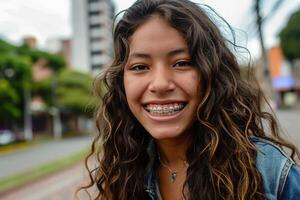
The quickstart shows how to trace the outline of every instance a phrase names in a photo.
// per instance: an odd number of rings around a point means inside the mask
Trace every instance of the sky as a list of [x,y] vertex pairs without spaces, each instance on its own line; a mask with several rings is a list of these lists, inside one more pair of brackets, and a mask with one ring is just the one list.
[[[43,48],[51,39],[60,38],[69,38],[72,36],[71,17],[71,0],[0,0],[0,37],[16,44],[20,44],[24,36],[34,36],[38,39],[40,48]],[[195,2],[209,5],[219,14],[233,27],[236,32],[239,44],[248,48],[254,57],[259,56],[259,46],[254,25],[255,21],[252,10],[254,0],[228,0],[224,1],[218,0],[192,0]],[[277,36],[279,31],[283,28],[288,19],[291,14],[300,8],[300,0],[283,0],[284,2],[278,11],[265,22],[264,33],[267,48],[277,45],[279,41]],[[116,6],[116,12],[128,8],[135,0],[113,0]],[[268,13],[272,4],[276,0],[266,0],[264,6],[264,13]]]

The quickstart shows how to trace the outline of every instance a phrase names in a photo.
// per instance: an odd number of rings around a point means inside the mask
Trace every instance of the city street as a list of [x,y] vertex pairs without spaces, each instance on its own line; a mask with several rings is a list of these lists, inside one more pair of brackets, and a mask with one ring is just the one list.
[[[29,184],[23,187],[14,190],[0,197],[1,200],[20,200],[18,199],[27,200],[71,200],[73,196],[75,189],[80,185],[86,181],[87,177],[82,163],[62,171],[48,176],[35,182]],[[300,148],[300,111],[278,111],[277,113],[283,129],[288,133],[287,138]],[[42,160],[49,155],[50,158],[49,150],[53,154],[57,154],[62,151],[70,151],[70,149],[74,149],[78,148],[79,143],[83,146],[89,144],[89,139],[83,139],[85,140],[74,142],[69,147],[67,141],[61,148],[47,145],[49,147],[42,147],[44,146],[36,147],[35,151],[39,151],[45,148],[47,148],[48,153],[42,153],[38,158]],[[17,166],[12,166],[4,165],[8,168],[5,170],[2,165],[4,163],[1,157],[1,171],[6,170],[10,168],[9,167],[17,169]],[[13,161],[19,164],[22,162],[20,161]],[[81,197],[80,200],[84,200],[86,199]],[[23,157],[23,162],[27,159]],[[25,156],[25,154],[21,154],[22,156]],[[7,157],[7,161],[10,161]]]
[[[259,196],[277,196],[285,190],[287,195],[300,200],[296,192],[298,185],[297,171],[300,164],[300,0],[251,1],[165,0],[57,0],[45,1],[31,0],[0,0],[0,139],[0,200],[85,200],[106,198],[139,198],[137,193],[145,189],[143,182],[151,160],[155,160],[155,180],[155,189],[161,189],[162,196],[167,199],[179,199],[185,196],[195,199],[221,198],[227,195],[249,198]],[[277,127],[269,123],[268,118],[263,120],[273,108]],[[147,155],[149,144],[154,144],[155,155]],[[253,139],[256,135],[266,139],[261,145]],[[198,192],[184,186],[201,186]],[[258,192],[249,190],[263,187],[264,191]]]
[[73,138],[42,143],[42,144],[34,146],[25,150],[13,152],[5,155],[0,155],[0,179],[9,176],[32,169],[33,168],[65,157],[73,153],[75,153],[89,146],[92,140],[88,137],[80,137],[78,138]]

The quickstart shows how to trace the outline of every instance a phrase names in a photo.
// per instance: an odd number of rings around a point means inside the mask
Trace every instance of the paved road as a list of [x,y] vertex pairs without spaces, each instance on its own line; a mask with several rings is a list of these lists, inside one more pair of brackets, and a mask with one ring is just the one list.
[[74,138],[55,141],[48,142],[43,144],[32,147],[22,151],[18,151],[8,154],[0,156],[0,179],[9,176],[23,172],[44,164],[64,157],[71,154],[79,151],[90,145],[91,139],[87,137],[81,137],[79,138]]
[[285,134],[284,134],[286,138],[287,138],[294,144],[299,148],[300,148],[300,110],[288,110],[284,111],[277,111],[277,116],[283,130]]

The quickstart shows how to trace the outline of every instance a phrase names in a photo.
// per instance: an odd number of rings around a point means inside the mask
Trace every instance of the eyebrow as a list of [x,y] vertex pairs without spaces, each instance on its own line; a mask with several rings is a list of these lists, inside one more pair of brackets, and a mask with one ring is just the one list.
[[168,53],[168,56],[172,56],[183,53],[188,53],[189,52],[187,48],[179,48],[174,50],[173,50]]
[[[188,53],[188,49],[186,48],[177,48],[179,49],[175,49],[167,53],[169,54],[167,54],[169,57],[172,56],[183,53]],[[148,54],[144,53],[140,53],[136,52],[138,53],[133,53],[128,56],[131,58],[144,58],[149,59],[151,56]]]

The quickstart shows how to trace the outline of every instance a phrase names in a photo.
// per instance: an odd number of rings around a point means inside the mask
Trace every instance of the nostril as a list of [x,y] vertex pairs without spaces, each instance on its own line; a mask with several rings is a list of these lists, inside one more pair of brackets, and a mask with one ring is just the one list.
[[170,91],[175,89],[175,84],[171,81],[163,81],[158,82],[151,82],[149,85],[149,90],[152,92],[165,92]]

